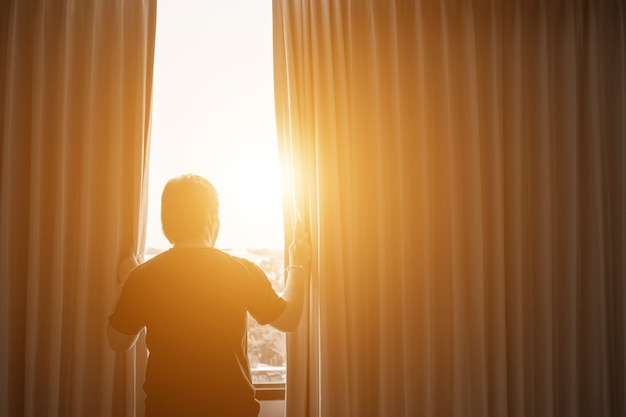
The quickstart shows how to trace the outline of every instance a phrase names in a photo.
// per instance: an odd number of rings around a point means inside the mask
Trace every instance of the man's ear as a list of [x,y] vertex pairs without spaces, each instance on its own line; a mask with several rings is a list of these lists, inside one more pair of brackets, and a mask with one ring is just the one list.
[[211,245],[214,245],[218,236],[220,228],[220,222],[218,214],[210,213],[208,217],[209,222],[209,226],[208,229],[210,235],[209,238]]

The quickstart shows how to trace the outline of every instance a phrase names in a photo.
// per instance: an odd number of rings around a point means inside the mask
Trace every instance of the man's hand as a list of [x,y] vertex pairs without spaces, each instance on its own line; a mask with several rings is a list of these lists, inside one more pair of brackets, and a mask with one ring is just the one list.
[[310,262],[311,254],[311,248],[310,235],[307,230],[305,230],[303,223],[299,219],[294,229],[292,241],[289,248],[289,266],[301,266],[307,268]]
[[139,263],[137,259],[134,254],[126,258],[121,261],[118,267],[118,283],[123,284],[126,280],[130,273]]
[[292,331],[296,330],[299,324],[303,308],[305,289],[308,284],[309,272],[309,267],[311,255],[311,246],[309,233],[305,231],[302,222],[298,221],[294,230],[292,243],[289,248],[289,256],[290,262],[286,269],[288,275],[285,288],[281,296],[287,303],[285,310],[279,317],[270,324],[281,331]]

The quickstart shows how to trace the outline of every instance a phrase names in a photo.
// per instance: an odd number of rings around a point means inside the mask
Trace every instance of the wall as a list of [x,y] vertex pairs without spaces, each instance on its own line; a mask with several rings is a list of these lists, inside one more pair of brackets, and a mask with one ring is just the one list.
[[272,400],[270,401],[261,401],[261,407],[259,417],[284,417],[284,400]]

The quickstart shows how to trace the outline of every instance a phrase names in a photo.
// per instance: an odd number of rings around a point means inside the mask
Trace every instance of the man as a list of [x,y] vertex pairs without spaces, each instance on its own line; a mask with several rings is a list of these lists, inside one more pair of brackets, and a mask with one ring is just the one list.
[[219,229],[217,192],[210,182],[198,175],[186,175],[169,180],[162,195],[161,221],[164,233],[174,247],[132,270],[123,287],[113,313],[109,318],[109,345],[117,351],[127,351],[133,346],[141,330],[146,328],[147,346],[150,352],[144,387],[146,395],[146,417],[174,416],[258,416],[259,405],[254,396],[246,348],[246,316],[248,312],[261,324],[269,324],[282,331],[294,331],[299,323],[311,249],[308,235],[297,230],[289,249],[288,279],[282,297],[275,293],[263,271],[250,261],[232,256],[214,248]]

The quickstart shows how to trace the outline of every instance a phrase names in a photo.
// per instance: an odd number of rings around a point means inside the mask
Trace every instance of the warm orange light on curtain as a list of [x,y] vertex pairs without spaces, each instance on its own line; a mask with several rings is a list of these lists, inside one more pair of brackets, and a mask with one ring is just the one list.
[[466,1],[457,3],[415,1],[351,2],[275,0],[274,4],[277,115],[284,160],[296,155],[300,162],[293,165],[306,199],[296,200],[297,209],[309,215],[316,249],[306,326],[289,339],[288,416],[314,416],[615,415],[624,414],[624,300],[624,179],[626,130],[623,120],[626,64],[623,8],[612,3]]
[[135,362],[135,355],[115,356],[105,338],[106,322],[116,295],[118,263],[125,257],[138,254],[143,249],[144,193],[149,120],[155,5],[152,1],[98,2],[3,1],[0,7],[0,110],[1,115],[0,146],[0,416],[119,416],[135,412],[135,380],[125,362]]

